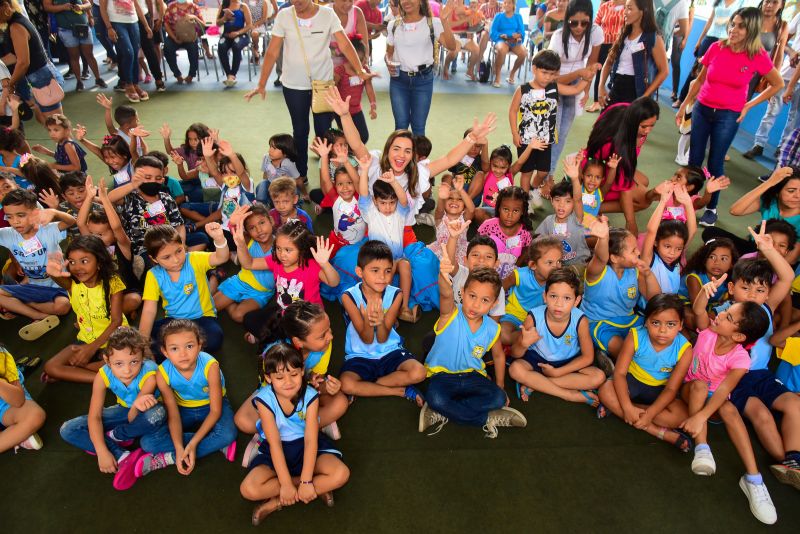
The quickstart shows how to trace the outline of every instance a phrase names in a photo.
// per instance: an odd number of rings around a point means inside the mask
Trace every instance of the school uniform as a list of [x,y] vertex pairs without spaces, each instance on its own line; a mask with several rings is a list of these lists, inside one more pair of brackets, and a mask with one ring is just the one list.
[[[8,383],[19,382],[23,389],[26,401],[33,400],[24,385],[24,376],[19,371],[13,357],[4,347],[0,346],[0,379],[4,380]],[[0,429],[4,428],[2,424],[2,420],[6,413],[12,406],[0,397]]]
[[550,329],[546,316],[547,306],[543,305],[530,310],[529,314],[533,319],[535,326],[540,338],[537,342],[530,346],[523,357],[532,367],[534,371],[541,372],[540,364],[548,364],[556,368],[563,367],[581,355],[581,349],[578,334],[578,328],[582,321],[588,321],[583,311],[577,308],[571,308],[569,323],[564,331],[559,335],[555,335]]
[[508,322],[513,324],[518,327],[522,325],[529,311],[544,304],[544,285],[540,285],[535,276],[534,271],[527,267],[521,267],[514,270],[515,284],[510,288],[508,299],[506,306],[506,314],[501,318],[500,322]]
[[[275,278],[271,270],[251,270],[242,268],[237,274],[226,279],[217,287],[225,296],[238,303],[248,299],[255,300],[261,309],[265,307],[275,292]],[[272,254],[272,248],[265,252],[259,243],[251,240],[247,247],[252,259],[263,258]]]
[[584,297],[580,306],[589,320],[590,332],[594,342],[601,350],[607,350],[608,344],[612,337],[618,336],[624,339],[630,329],[643,324],[643,318],[633,313],[634,307],[640,295],[638,281],[638,269],[633,268],[625,269],[621,277],[617,277],[614,270],[607,265],[603,270],[597,281],[590,282],[584,277],[585,284]]
[[679,333],[670,345],[660,351],[656,351],[652,344],[647,331],[644,327],[631,328],[630,332],[634,343],[634,353],[626,378],[631,402],[650,405],[654,403],[663,390],[674,368],[687,350],[691,345],[685,337]]
[[[682,276],[678,294],[683,300],[690,304],[687,281],[690,278],[695,278],[701,287],[711,281],[706,273],[700,272],[692,272]],[[717,290],[713,297],[709,300],[709,304],[723,302],[727,297],[727,284],[722,284]]]

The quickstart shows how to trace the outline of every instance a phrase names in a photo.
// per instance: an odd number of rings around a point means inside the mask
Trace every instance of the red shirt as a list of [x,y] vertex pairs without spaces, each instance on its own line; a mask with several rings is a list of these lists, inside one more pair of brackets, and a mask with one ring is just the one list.
[[612,0],[608,0],[601,4],[598,10],[595,20],[595,24],[601,26],[604,34],[604,44],[612,44],[617,40],[624,25],[624,4],[618,5]]
[[383,20],[381,11],[378,7],[372,8],[370,5],[368,0],[360,0],[355,3],[356,7],[360,8],[364,15],[366,23],[377,24],[381,24]]
[[364,88],[364,81],[356,75],[350,76],[347,72],[344,65],[340,65],[334,68],[334,74],[340,78],[337,85],[341,98],[346,100],[347,96],[350,96],[349,111],[352,115],[362,111],[361,101]]

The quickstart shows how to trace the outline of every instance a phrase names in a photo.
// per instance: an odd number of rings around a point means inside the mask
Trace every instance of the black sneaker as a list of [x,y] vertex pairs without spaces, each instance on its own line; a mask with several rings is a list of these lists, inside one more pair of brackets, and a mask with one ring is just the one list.
[[763,147],[758,145],[754,145],[751,149],[741,155],[745,158],[752,160],[759,156],[763,155]]
[[127,92],[126,91],[125,87],[120,83],[118,83],[118,84],[114,86],[114,92],[123,93]]
[[279,80],[281,79],[276,79],[273,85],[278,88],[282,87],[282,82]]

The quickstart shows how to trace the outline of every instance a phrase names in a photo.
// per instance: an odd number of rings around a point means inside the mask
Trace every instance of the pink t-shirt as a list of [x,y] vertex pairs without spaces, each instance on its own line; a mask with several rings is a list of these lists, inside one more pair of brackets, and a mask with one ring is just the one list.
[[495,196],[501,190],[514,185],[514,177],[509,173],[499,179],[498,179],[491,170],[485,180],[482,203],[483,206],[494,208],[496,204]]
[[277,303],[283,309],[296,300],[302,300],[322,306],[323,304],[320,294],[320,281],[319,277],[321,270],[320,266],[314,259],[310,259],[305,268],[298,268],[287,274],[282,264],[273,260],[272,254],[264,257],[267,266],[272,270],[275,280],[275,288]]
[[707,67],[706,79],[699,92],[698,101],[704,105],[716,109],[722,109],[740,112],[746,103],[749,84],[755,73],[764,76],[774,67],[769,54],[763,48],[751,59],[746,52],[734,52],[728,47],[721,47],[719,42],[715,42],[709,48],[700,62]]
[[430,0],[428,3],[431,12],[431,16],[439,18],[442,7],[440,3],[434,0]]
[[[677,220],[685,223],[687,220],[685,208],[675,200],[674,196],[670,196],[665,205],[666,208],[663,213],[662,220]],[[692,195],[691,198],[692,202],[700,198],[700,195]]]
[[495,217],[484,221],[478,229],[478,233],[492,238],[498,249],[498,257],[499,263],[497,269],[501,279],[504,278],[514,270],[516,263],[523,251],[532,242],[532,237],[529,231],[522,226],[520,226],[515,236],[509,237],[504,234],[500,225],[499,219]]
[[714,392],[733,369],[742,369],[749,370],[751,361],[748,352],[740,345],[736,345],[732,350],[725,354],[721,355],[716,354],[714,348],[718,335],[708,328],[699,333],[698,337],[693,349],[693,360],[684,381],[700,380],[707,383],[709,387],[709,392]]
[[[334,67],[334,73],[339,79],[337,86],[342,99],[345,100],[348,96],[350,97],[349,106],[349,113],[354,114],[362,111],[361,101],[365,84],[363,80],[357,75],[350,76],[347,72],[344,64]],[[364,70],[369,71],[366,67]]]

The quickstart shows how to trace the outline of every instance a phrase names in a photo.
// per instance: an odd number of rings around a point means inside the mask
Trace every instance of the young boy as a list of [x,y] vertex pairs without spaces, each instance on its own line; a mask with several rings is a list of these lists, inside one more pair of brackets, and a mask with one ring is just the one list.
[[303,210],[297,207],[299,198],[297,191],[297,185],[294,179],[287,177],[283,177],[273,180],[270,184],[268,190],[274,207],[269,211],[272,218],[275,231],[289,220],[299,220],[306,225],[309,231],[313,234],[312,220],[309,214]]
[[582,186],[577,175],[570,181],[561,181],[552,188],[550,194],[554,213],[545,218],[536,229],[535,233],[541,236],[552,235],[560,239],[563,247],[562,266],[584,266],[591,256],[591,252],[586,242],[585,231],[583,224],[583,205],[581,199]]
[[[460,162],[449,168],[449,172],[453,175],[460,175],[464,176],[466,189],[475,206],[479,206],[481,203],[484,185],[485,175],[490,169],[490,163],[488,147],[488,143],[476,143],[470,149]],[[472,132],[472,128],[468,128],[464,133],[463,137],[467,137]],[[417,151],[419,154],[419,147]]]
[[387,245],[393,256],[393,265],[391,276],[398,272],[402,297],[402,304],[399,314],[400,320],[415,323],[419,320],[419,307],[415,306],[412,311],[409,306],[412,281],[410,263],[404,257],[403,241],[406,221],[409,211],[408,196],[391,172],[384,173],[373,185],[373,195],[369,190],[368,165],[361,164],[359,168],[359,206],[363,219],[367,223],[370,239],[381,241]]
[[[527,420],[520,412],[507,406],[508,399],[504,391],[505,365],[506,358],[499,340],[500,326],[487,315],[499,296],[501,281],[495,269],[485,267],[476,269],[470,273],[464,286],[461,305],[455,304],[453,287],[449,282],[453,267],[448,257],[443,257],[440,267],[439,287],[440,299],[440,315],[434,327],[436,338],[425,364],[430,381],[426,396],[426,403],[421,410],[418,429],[421,433],[434,424],[438,425],[433,434],[437,433],[450,420],[460,424],[482,427],[488,438],[497,438],[497,427],[526,427]],[[495,383],[488,378],[483,357],[490,350],[492,355],[495,371]]]
[[5,212],[2,203],[6,195],[11,191],[18,188],[15,180],[12,174],[0,171],[0,228],[4,228],[10,226],[5,216]]
[[[59,244],[62,239],[62,232],[76,223],[71,215],[50,209],[38,209],[35,192],[15,188],[4,197],[3,204],[5,215],[10,227],[0,229],[0,246],[8,249],[18,263],[28,282],[23,284],[0,286],[0,307],[9,312],[26,316],[35,321],[19,330],[19,336],[28,341],[36,339],[59,324],[58,316],[68,314],[71,310],[67,292],[58,286],[46,273],[47,255],[60,250]],[[59,222],[48,222],[54,218]]]
[[179,180],[168,175],[168,168],[170,160],[169,156],[163,152],[156,150],[152,150],[145,155],[155,158],[161,162],[163,166],[164,181],[166,188],[175,201],[180,206],[186,202],[186,195]]
[[400,311],[402,300],[399,289],[390,285],[394,269],[392,252],[386,244],[380,241],[370,240],[361,247],[358,255],[356,273],[363,281],[348,289],[342,296],[341,301],[347,326],[344,364],[341,368],[341,390],[347,395],[368,397],[381,396],[399,396],[415,402],[421,408],[424,399],[414,386],[425,379],[425,368],[403,347],[402,339],[394,327]]
[[[521,168],[521,187],[526,191],[530,191],[531,206],[537,208],[542,206],[541,194],[539,188],[551,169],[551,145],[557,141],[557,116],[559,95],[572,96],[582,93],[589,83],[582,79],[576,85],[567,85],[554,82],[559,75],[561,64],[559,56],[551,50],[541,50],[532,60],[532,80],[515,91],[509,109],[509,118],[513,141],[520,156],[530,143],[538,142],[542,146],[532,154]],[[536,170],[532,185],[530,179]]]
[[[87,199],[87,194],[85,185],[86,181],[86,175],[78,170],[61,175],[59,182],[64,200],[59,203],[58,209],[63,212],[67,213],[77,219],[81,208]],[[81,233],[77,225],[68,230],[70,237],[77,237]],[[99,204],[90,199],[90,204],[93,209],[103,207]]]
[[17,367],[13,357],[4,347],[0,346],[0,453],[18,447],[31,450],[38,450],[42,448],[43,444],[36,431],[42,427],[45,421],[45,412],[38,404],[34,402],[22,383],[22,376]]
[[[138,114],[135,108],[125,105],[118,106],[113,112],[113,121],[112,118],[112,99],[107,97],[102,93],[98,93],[96,100],[99,105],[105,109],[104,118],[107,130],[110,135],[118,135],[124,139],[130,147],[132,140],[131,130],[139,127],[140,125]],[[132,147],[131,153],[140,156],[147,152],[147,147],[142,137],[135,136],[135,151]],[[115,121],[118,125],[118,127],[113,126]]]

